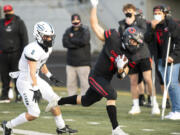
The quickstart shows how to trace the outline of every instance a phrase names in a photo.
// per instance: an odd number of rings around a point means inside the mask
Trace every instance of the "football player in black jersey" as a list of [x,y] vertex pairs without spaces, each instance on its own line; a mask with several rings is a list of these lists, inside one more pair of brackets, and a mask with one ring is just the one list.
[[[54,105],[75,104],[80,104],[85,107],[87,107],[99,101],[104,97],[107,99],[106,108],[113,129],[112,132],[113,135],[126,135],[126,133],[122,131],[119,126],[117,119],[116,106],[115,107],[117,97],[117,93],[115,89],[112,87],[110,83],[112,79],[113,75],[117,73],[120,78],[124,78],[128,72],[128,66],[125,66],[128,64],[128,60],[125,55],[122,55],[121,50],[121,45],[122,45],[120,36],[119,35],[114,29],[112,29],[105,31],[104,30],[98,23],[98,21],[96,13],[97,8],[98,0],[91,0],[93,7],[91,13],[91,24],[92,28],[99,39],[105,42],[104,46],[100,54],[96,63],[89,76],[89,83],[90,87],[89,88],[84,96],[78,95],[80,96],[74,95],[76,96],[64,97],[59,100],[60,101],[55,101]],[[49,111],[50,109],[53,105],[53,103],[52,103],[47,106],[46,111]],[[118,72],[119,69],[119,73],[116,72]]]
[[[53,107],[57,105],[71,104],[76,105],[76,104],[80,104],[85,107],[91,106],[93,104],[99,101],[104,97],[107,99],[106,105],[106,109],[113,129],[112,131],[112,135],[126,135],[126,133],[121,129],[120,128],[117,119],[116,105],[117,93],[115,89],[111,86],[111,81],[114,74],[118,74],[116,75],[121,79],[122,79],[128,74],[129,68],[134,68],[136,63],[135,64],[134,60],[139,60],[140,57],[135,55],[131,58],[132,54],[128,50],[132,50],[136,52],[140,46],[140,42],[143,42],[143,34],[136,28],[131,27],[125,31],[129,31],[129,35],[125,34],[123,39],[125,44],[123,46],[122,41],[122,37],[123,35],[121,35],[114,29],[106,30],[106,31],[99,25],[97,15],[97,10],[98,0],[91,0],[93,7],[91,11],[91,16],[90,18],[91,26],[96,35],[100,40],[105,42],[102,51],[101,51],[94,67],[93,67],[89,76],[89,83],[90,87],[89,88],[84,96],[77,96],[77,95],[66,97],[61,98],[60,100],[49,103],[47,107],[46,106],[46,111],[48,111]],[[135,38],[126,38],[126,36],[130,36],[132,37],[136,35],[139,37]],[[132,44],[131,46],[129,45]]]

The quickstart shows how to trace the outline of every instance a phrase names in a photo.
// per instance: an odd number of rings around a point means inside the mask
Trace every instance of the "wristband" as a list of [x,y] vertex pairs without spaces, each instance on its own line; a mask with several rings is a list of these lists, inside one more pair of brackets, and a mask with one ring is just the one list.
[[31,87],[33,88],[33,91],[36,91],[40,88],[36,85]]
[[45,74],[47,78],[49,78],[53,75],[49,72],[48,72]]

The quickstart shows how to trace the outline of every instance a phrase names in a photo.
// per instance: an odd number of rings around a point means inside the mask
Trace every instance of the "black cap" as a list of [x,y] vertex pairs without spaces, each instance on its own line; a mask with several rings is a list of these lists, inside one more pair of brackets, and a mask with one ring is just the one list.
[[76,18],[81,21],[80,15],[76,13],[71,16],[71,21],[72,21]]

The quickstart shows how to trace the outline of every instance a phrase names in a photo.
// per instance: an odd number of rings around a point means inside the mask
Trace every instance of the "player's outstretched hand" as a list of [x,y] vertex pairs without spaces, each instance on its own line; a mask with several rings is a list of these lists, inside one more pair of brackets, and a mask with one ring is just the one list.
[[120,56],[120,55],[117,56],[115,60],[117,65],[118,70],[119,69],[123,69],[126,65],[128,62],[128,61],[127,57],[123,54],[123,55]]
[[91,0],[91,3],[94,8],[97,8],[98,2],[98,0]]
[[52,83],[56,86],[58,86],[63,84],[63,82],[59,80],[54,76],[53,75],[48,79],[52,82],[54,82]]
[[42,95],[38,87],[37,86],[33,86],[32,89],[29,89],[34,92],[33,99],[31,99],[37,103],[41,100],[42,96]]

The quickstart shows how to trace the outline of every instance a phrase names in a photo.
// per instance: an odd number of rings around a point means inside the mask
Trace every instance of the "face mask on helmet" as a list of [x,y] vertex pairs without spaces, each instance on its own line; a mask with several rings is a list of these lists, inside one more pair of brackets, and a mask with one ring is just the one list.
[[[133,39],[129,37],[124,37],[125,41],[124,39],[125,48],[131,53],[133,53],[137,52],[138,48],[139,50],[140,44],[138,42]],[[133,41],[132,42],[132,40],[133,40]]]
[[54,41],[55,35],[51,36],[48,36],[44,35],[42,39],[43,39],[43,41],[42,45],[45,47],[52,47],[54,43]]

